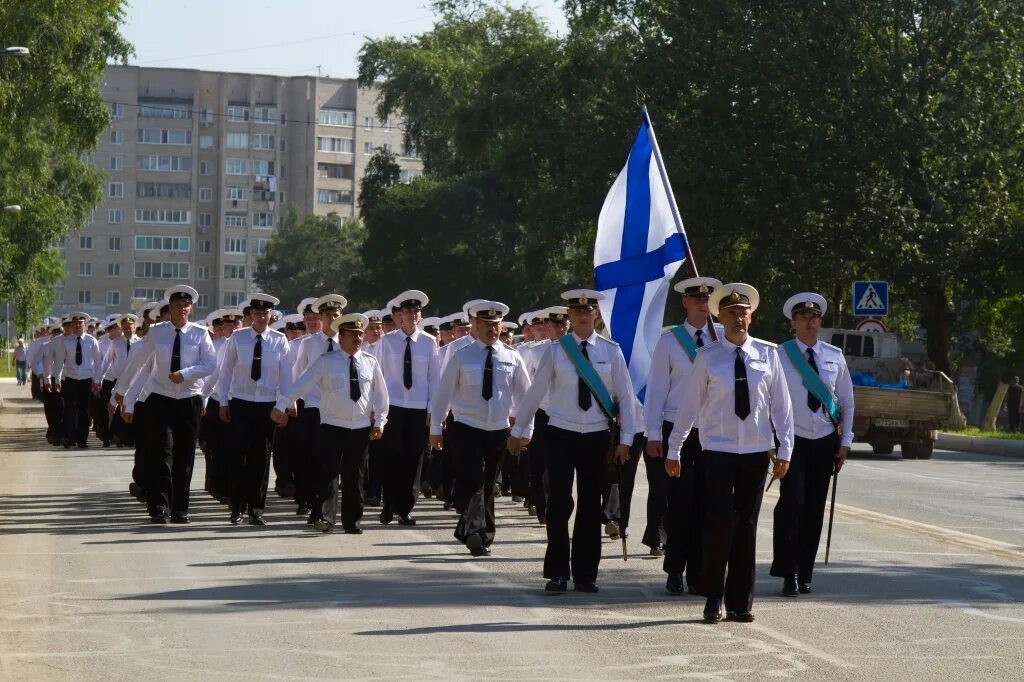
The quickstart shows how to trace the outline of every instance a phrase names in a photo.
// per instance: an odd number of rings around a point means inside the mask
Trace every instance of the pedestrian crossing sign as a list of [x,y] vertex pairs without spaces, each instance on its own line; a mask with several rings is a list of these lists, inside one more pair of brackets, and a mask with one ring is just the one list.
[[889,306],[888,299],[888,282],[880,281],[854,281],[853,286],[853,316],[870,317],[881,317],[887,315]]

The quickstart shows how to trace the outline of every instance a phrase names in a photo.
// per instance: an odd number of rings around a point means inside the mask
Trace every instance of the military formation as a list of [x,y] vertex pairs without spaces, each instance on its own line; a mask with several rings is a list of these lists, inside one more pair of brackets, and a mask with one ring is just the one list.
[[681,322],[665,330],[656,346],[641,405],[620,347],[601,333],[600,292],[580,288],[563,292],[559,304],[511,318],[507,304],[476,298],[446,317],[422,317],[430,299],[422,290],[404,290],[379,310],[349,312],[346,297],[335,293],[305,298],[286,316],[275,296],[255,292],[241,307],[216,310],[199,323],[190,319],[198,293],[189,286],[171,286],[162,299],[136,305],[136,312],[95,320],[83,312],[44,321],[26,351],[33,396],[43,404],[51,446],[87,448],[90,429],[104,446],[135,448],[129,493],[143,503],[153,524],[188,524],[196,449],[206,457],[204,491],[225,506],[224,523],[265,526],[268,489],[291,501],[312,532],[362,534],[366,508],[380,509],[375,521],[415,527],[417,500],[434,497],[454,514],[454,536],[473,557],[489,557],[500,527],[494,498],[507,495],[546,528],[545,591],[597,592],[603,535],[626,542],[637,466],[643,458],[649,491],[642,542],[652,556],[662,557],[668,593],[704,596],[704,622],[752,622],[756,528],[765,486],[780,480],[774,513],[772,575],[781,578],[784,596],[810,593],[830,479],[842,467],[852,440],[853,389],[842,351],[816,338],[828,303],[815,292],[796,293],[783,306],[795,337],[780,346],[748,335],[760,295],[751,285],[693,276],[674,285],[682,295]]

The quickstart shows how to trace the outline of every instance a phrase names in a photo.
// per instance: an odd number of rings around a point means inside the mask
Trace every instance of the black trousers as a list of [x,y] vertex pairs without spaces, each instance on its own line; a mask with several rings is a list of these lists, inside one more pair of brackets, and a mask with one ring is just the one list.
[[[601,491],[604,480],[610,436],[609,430],[586,433],[577,433],[548,425],[545,434],[545,447],[550,455],[547,464],[550,491],[547,513],[547,547],[544,563],[544,578],[571,578],[576,582],[586,583],[596,581],[601,554]],[[573,492],[574,477],[576,478],[577,492],[576,516],[570,545],[568,523],[574,509]]]
[[544,410],[538,410],[535,415],[533,437],[527,448],[526,454],[529,471],[529,488],[528,495],[529,505],[536,507],[537,515],[544,518],[547,514],[549,488],[546,447],[548,416]]
[[646,478],[648,483],[647,516],[647,523],[642,541],[644,545],[652,548],[667,545],[666,513],[668,505],[668,492],[669,478],[665,471],[665,456],[664,452],[667,448],[667,440],[673,426],[671,422],[663,422],[661,440],[663,451],[663,458],[653,459],[644,455]]
[[454,535],[461,542],[466,542],[469,537],[475,534],[480,535],[485,546],[489,546],[493,541],[495,533],[494,487],[497,473],[502,465],[509,429],[487,431],[456,422],[446,430],[446,437],[455,437],[458,443],[462,468],[458,476],[460,490],[470,493],[464,505]]
[[135,436],[134,445],[134,457],[132,475],[132,480],[144,491],[151,487],[150,473],[152,469],[153,433],[153,427],[149,422],[149,416],[147,408],[147,401],[137,401],[134,406],[133,420],[130,426]]
[[275,490],[283,491],[290,486],[294,489],[295,479],[293,467],[293,454],[299,439],[299,423],[297,419],[290,417],[285,427],[275,429],[272,446],[272,461],[275,474]]
[[814,564],[820,541],[830,479],[834,469],[834,458],[839,446],[838,433],[833,433],[820,439],[808,439],[797,436],[794,440],[794,447],[788,472],[780,482],[780,496],[774,510],[773,539],[773,561],[770,574],[777,577],[797,575],[800,582],[811,582]]
[[295,495],[294,499],[298,507],[315,508],[316,500],[315,492],[318,466],[316,456],[319,440],[320,414],[319,408],[306,406],[300,401],[300,405],[297,418],[298,424],[298,433],[297,446],[291,452],[291,461],[295,487]]
[[423,454],[422,475],[421,485],[425,487],[429,485],[432,490],[436,490],[439,486],[443,485],[443,452],[437,451],[425,446]]
[[318,470],[316,490],[316,502],[322,516],[333,525],[337,521],[338,493],[340,484],[342,525],[347,528],[353,527],[363,517],[363,481],[366,470],[366,455],[371,427],[352,429],[322,423],[319,430],[318,459]]
[[389,409],[388,420],[382,440],[386,451],[387,463],[385,470],[384,491],[385,504],[390,505],[393,511],[401,517],[409,515],[414,507],[419,490],[419,483],[424,445],[428,438],[427,409],[413,409],[393,406]]
[[630,458],[623,464],[611,463],[606,466],[605,482],[602,491],[602,522],[614,521],[620,527],[620,532],[624,532],[628,529],[631,509],[631,503],[637,469],[646,445],[646,437],[642,434],[636,434],[630,449]]
[[51,390],[44,393],[44,413],[47,423],[47,431],[46,436],[48,440],[53,441],[54,439],[63,438],[64,430],[64,399],[63,394],[54,390],[51,381]]
[[703,537],[703,569],[699,585],[703,595],[708,598],[724,598],[726,610],[743,612],[751,609],[753,601],[757,522],[765,485],[769,461],[767,452],[742,454],[713,451],[704,451],[701,456],[704,463],[706,525]]
[[224,450],[228,456],[230,464],[229,474],[231,506],[233,513],[247,509],[251,514],[262,514],[265,508],[269,474],[271,444],[275,425],[270,419],[270,414],[274,406],[274,402],[256,402],[232,398],[229,402],[231,417],[229,424],[230,441]]
[[385,457],[382,441],[380,439],[369,441],[367,449],[367,473],[365,479],[365,497],[370,499],[379,501],[381,497],[382,493],[384,471]]
[[30,378],[30,393],[33,399],[40,401],[43,401],[43,395],[42,382],[39,375],[32,372]]
[[212,397],[208,399],[200,424],[198,443],[202,449],[206,464],[206,470],[204,484],[204,489],[214,497],[223,499],[229,497],[230,485],[228,457],[224,450],[229,426],[220,420],[219,415],[220,402]]
[[151,515],[168,512],[177,513],[187,513],[189,506],[190,490],[202,403],[200,395],[177,399],[154,393],[149,395],[146,402],[146,426],[152,433],[152,447],[147,464],[151,485],[147,486],[147,504]]
[[78,379],[65,378],[62,382],[62,393],[64,398],[63,409],[63,437],[80,446],[85,446],[90,428],[90,415],[89,411],[92,383],[92,378]]
[[1020,413],[1018,407],[1008,407],[1007,411],[1008,415],[1008,428],[1011,433],[1015,433],[1019,431],[1020,423]]
[[96,410],[94,414],[94,422],[97,435],[105,444],[110,442],[115,437],[113,418],[110,417],[107,411],[107,406],[110,399],[114,381],[105,379],[102,382]]
[[[666,543],[663,570],[669,574],[685,573],[688,585],[699,587],[702,570],[704,517],[704,464],[698,429],[692,429],[682,447],[680,458],[681,469],[679,478],[666,478],[666,513],[665,517]],[[672,423],[666,422],[663,429],[663,443],[667,443],[672,427]]]

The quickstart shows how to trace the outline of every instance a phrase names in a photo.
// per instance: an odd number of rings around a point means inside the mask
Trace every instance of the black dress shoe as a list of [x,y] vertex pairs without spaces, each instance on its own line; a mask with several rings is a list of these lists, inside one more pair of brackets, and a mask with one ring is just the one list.
[[261,514],[258,514],[250,516],[249,523],[250,525],[259,526],[263,526],[267,525],[267,523]]
[[296,511],[296,516],[308,516],[313,510],[309,507],[304,505],[300,505]]
[[557,578],[553,578],[548,581],[545,586],[545,591],[553,593],[563,593],[567,592],[567,579],[559,577]]
[[315,526],[318,518],[321,518],[316,511],[311,511],[309,515],[306,520],[306,525]]
[[387,525],[391,523],[394,517],[394,513],[392,508],[390,504],[384,503],[382,510],[379,517],[380,523]]
[[362,534],[363,530],[357,522],[355,525],[349,526],[343,526],[344,533],[349,534]]
[[693,582],[689,582],[687,586],[687,593],[693,595],[700,595],[699,587]]
[[399,525],[408,526],[415,526],[417,522],[415,518],[414,519],[410,513],[409,515],[405,516],[400,516],[399,521]]
[[733,622],[749,623],[754,621],[754,615],[749,611],[733,611],[727,611],[725,620]]
[[802,594],[811,594],[812,590],[810,582],[799,582],[799,592]]
[[574,582],[574,591],[589,593],[595,593],[600,592],[596,582]]
[[332,531],[333,525],[327,520],[323,518],[319,518],[314,521],[313,525],[316,530],[323,533],[328,533]]
[[424,484],[426,485],[421,486],[421,492],[424,499],[430,499],[433,495],[433,488],[428,484]]
[[473,533],[467,537],[465,542],[466,546],[469,550],[471,555],[475,557],[482,556],[487,556],[490,554],[490,550],[485,546],[483,537],[478,533]]
[[375,507],[380,505],[380,500],[376,497],[366,497],[363,505],[368,506]]
[[787,597],[797,597],[799,593],[797,582],[797,577],[794,575],[784,577],[784,582],[781,594]]
[[679,573],[669,573],[666,582],[666,590],[671,594],[676,595],[680,595],[684,593],[684,581],[683,574]]
[[241,512],[237,511],[232,511],[230,515],[230,523],[236,525],[240,523],[242,516]]
[[606,534],[611,539],[618,539],[620,532],[618,524],[614,521],[608,521],[605,525],[604,529]]
[[187,513],[173,513],[171,517],[171,522],[175,524],[190,524],[190,519]]
[[542,526],[546,526],[546,515],[540,514],[538,514],[537,519],[538,523]]
[[155,524],[168,524],[170,520],[169,515],[163,514],[156,514],[151,516],[151,522]]
[[720,599],[716,599],[708,598],[703,611],[703,622],[707,624],[718,624],[722,619],[722,609]]
[[652,547],[651,547],[649,552],[650,556],[659,557],[664,556],[665,552],[665,547],[660,543]]

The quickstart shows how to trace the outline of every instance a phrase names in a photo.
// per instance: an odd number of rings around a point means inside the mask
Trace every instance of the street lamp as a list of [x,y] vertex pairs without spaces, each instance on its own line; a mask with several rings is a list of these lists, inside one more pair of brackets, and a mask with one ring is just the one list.
[[30,51],[27,47],[17,46],[13,46],[3,49],[0,55],[22,57],[30,55]]
[[4,206],[3,211],[6,213],[16,214],[21,212],[22,208],[20,205],[8,205]]

